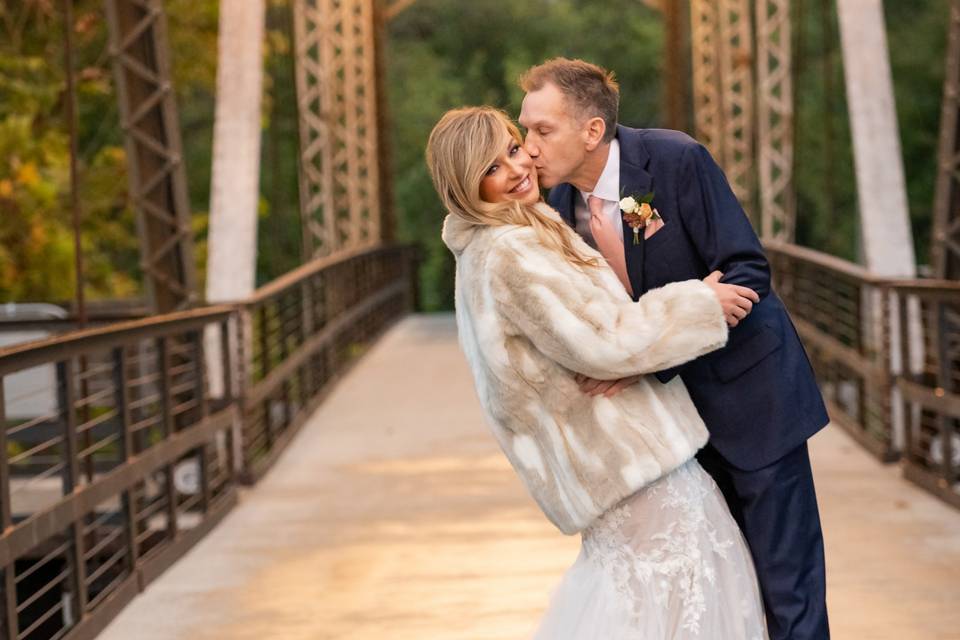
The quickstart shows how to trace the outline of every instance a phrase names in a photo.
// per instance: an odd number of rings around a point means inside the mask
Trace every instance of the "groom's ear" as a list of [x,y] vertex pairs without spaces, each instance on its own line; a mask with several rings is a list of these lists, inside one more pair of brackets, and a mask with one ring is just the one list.
[[601,143],[605,134],[606,126],[604,120],[600,117],[596,117],[588,119],[584,126],[584,134],[587,151],[594,151]]

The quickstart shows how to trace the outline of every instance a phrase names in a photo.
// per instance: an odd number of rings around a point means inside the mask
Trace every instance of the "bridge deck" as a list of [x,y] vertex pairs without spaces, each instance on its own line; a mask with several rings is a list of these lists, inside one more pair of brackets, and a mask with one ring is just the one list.
[[[558,534],[534,507],[484,427],[467,369],[458,348],[452,315],[409,317],[382,339],[333,393],[266,478],[241,498],[240,505],[213,533],[139,597],[100,635],[101,640],[258,640],[267,639],[514,640],[528,635],[546,604],[549,591],[576,555],[579,539]],[[956,639],[960,618],[960,514],[900,479],[897,468],[877,464],[837,429],[829,428],[811,442],[826,535],[831,619],[835,639]]]

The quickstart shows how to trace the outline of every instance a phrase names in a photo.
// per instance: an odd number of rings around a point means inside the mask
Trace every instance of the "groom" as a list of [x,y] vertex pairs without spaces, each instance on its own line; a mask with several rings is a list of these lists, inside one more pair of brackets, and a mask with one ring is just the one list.
[[[750,287],[762,298],[752,309],[724,309],[731,329],[727,346],[691,362],[656,374],[663,384],[679,374],[712,435],[697,459],[717,482],[748,542],[757,568],[771,640],[821,640],[829,638],[826,604],[823,541],[806,441],[829,421],[804,349],[782,303],[770,287],[769,266],[758,239],[722,173],[706,149],[682,132],[654,129],[634,129],[616,125],[620,93],[611,73],[585,61],[557,58],[528,70],[520,81],[525,95],[519,122],[526,129],[525,147],[536,165],[541,185],[550,189],[549,202],[566,221],[603,254],[635,300],[645,292],[675,281],[704,278],[716,269],[724,273],[722,281]],[[623,196],[650,196],[661,218],[636,231],[623,219],[618,202]],[[612,394],[635,380],[601,381],[583,379],[585,392]]]

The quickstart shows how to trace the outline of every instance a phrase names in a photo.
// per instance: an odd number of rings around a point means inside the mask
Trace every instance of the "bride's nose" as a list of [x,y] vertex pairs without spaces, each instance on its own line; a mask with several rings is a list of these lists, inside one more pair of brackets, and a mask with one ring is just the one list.
[[510,174],[512,178],[517,178],[523,175],[528,170],[521,158],[517,157],[510,160],[508,166],[509,166]]
[[516,178],[528,172],[532,164],[532,160],[530,156],[521,149],[514,158],[510,159],[510,171]]

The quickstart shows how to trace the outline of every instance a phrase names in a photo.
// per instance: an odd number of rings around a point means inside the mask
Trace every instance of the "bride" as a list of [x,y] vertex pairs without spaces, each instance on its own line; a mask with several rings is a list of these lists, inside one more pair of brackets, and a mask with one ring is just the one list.
[[498,443],[543,513],[565,534],[582,534],[581,552],[556,590],[535,638],[542,640],[593,640],[662,639],[759,640],[767,638],[763,609],[750,554],[717,486],[693,457],[707,441],[707,432],[679,376],[664,385],[650,375],[596,397],[579,391],[579,376],[612,380],[672,367],[723,346],[728,336],[721,304],[758,299],[750,289],[719,283],[719,272],[706,279],[673,283],[645,294],[635,304],[600,254],[588,246],[541,198],[535,167],[522,147],[519,131],[503,113],[485,106],[448,111],[435,127],[428,142],[427,157],[434,184],[448,212],[442,238],[456,257],[456,314],[460,343],[472,370],[479,399]]

